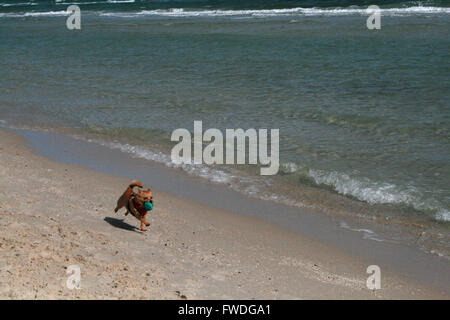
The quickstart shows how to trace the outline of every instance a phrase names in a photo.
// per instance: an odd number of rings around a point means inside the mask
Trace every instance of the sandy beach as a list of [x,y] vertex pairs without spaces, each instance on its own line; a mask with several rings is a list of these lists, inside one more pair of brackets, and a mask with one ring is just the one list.
[[[366,288],[368,261],[337,248],[287,230],[275,224],[255,218],[219,210],[201,203],[156,190],[154,194],[156,206],[150,215],[149,232],[143,233],[138,230],[138,221],[132,217],[113,213],[115,202],[132,178],[128,179],[102,173],[85,167],[56,162],[34,153],[21,135],[2,129],[0,133],[0,298],[5,299],[380,299],[450,298],[445,292],[416,282],[391,272],[383,272],[382,289],[373,291]],[[69,290],[66,285],[67,278],[66,269],[71,265],[79,265],[81,272],[81,289]]]
[[[126,1],[86,0],[77,2],[1,0],[0,9],[0,81],[0,299],[12,300],[31,299],[174,299],[186,306],[184,299],[444,299],[450,299],[450,91],[448,86],[450,2],[399,0],[369,4],[365,1],[304,1],[132,0]],[[118,198],[135,178],[153,190],[154,204],[147,233],[141,231],[139,221],[124,211],[114,212]],[[148,198],[141,208],[152,208]]]

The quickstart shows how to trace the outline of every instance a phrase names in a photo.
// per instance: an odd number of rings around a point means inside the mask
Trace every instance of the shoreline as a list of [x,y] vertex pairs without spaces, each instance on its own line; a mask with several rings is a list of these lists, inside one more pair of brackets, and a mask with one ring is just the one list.
[[[356,232],[349,233],[338,229],[334,236],[346,238],[347,242],[333,244],[333,234],[329,240],[311,237],[307,232],[295,232],[262,216],[249,216],[239,202],[225,210],[181,194],[168,193],[151,183],[155,193],[156,207],[150,215],[151,226],[147,233],[133,232],[138,221],[111,212],[116,200],[130,180],[99,171],[106,171],[103,162],[112,169],[107,160],[118,160],[103,152],[103,157],[98,158],[99,146],[91,146],[96,152],[84,154],[99,166],[93,169],[74,163],[64,163],[64,157],[72,157],[89,143],[66,145],[66,152],[60,152],[61,162],[56,162],[29,147],[37,142],[29,139],[33,133],[24,138],[8,130],[0,129],[1,141],[1,209],[2,241],[8,249],[1,252],[1,298],[77,298],[100,299],[131,298],[152,299],[194,298],[207,299],[296,299],[445,298],[449,298],[449,288],[445,286],[448,271],[438,275],[443,286],[439,288],[431,279],[417,279],[396,270],[382,260],[382,290],[369,291],[365,285],[367,265],[374,264],[373,259],[356,254],[360,244],[368,241],[359,239],[359,243],[354,243]],[[69,291],[64,284],[67,278],[64,267],[75,262],[83,264],[82,273],[87,275],[81,290]],[[429,255],[422,256],[416,255],[414,260],[404,262],[413,263],[424,273],[431,273],[436,266],[445,267],[448,263]],[[316,218],[316,223],[302,227],[306,229],[314,228],[317,221],[325,223],[327,217],[314,216],[305,212],[304,222]],[[143,169],[143,161],[122,155],[138,172]],[[186,186],[183,178],[175,174],[174,182],[181,187]],[[47,140],[47,152],[58,145]],[[396,251],[388,250],[385,254],[388,261]],[[211,184],[194,181],[208,190]],[[372,254],[376,252],[377,241],[372,241],[374,246]],[[387,248],[396,246],[389,243],[381,243]],[[27,199],[26,203],[20,199],[24,193]],[[400,258],[410,257],[402,252]],[[143,177],[144,185],[150,181]],[[267,206],[263,201],[254,201]],[[153,164],[160,171],[160,166]]]
[[[432,251],[437,255],[443,256],[450,260],[450,248],[447,244],[450,240],[450,224],[447,220],[445,212],[434,212],[417,209],[413,204],[389,202],[372,202],[366,199],[360,199],[357,195],[336,190],[336,186],[325,183],[318,183],[313,175],[296,175],[296,168],[299,165],[292,162],[280,162],[281,175],[267,176],[262,176],[257,173],[262,167],[251,165],[238,166],[222,165],[213,166],[204,164],[198,165],[176,165],[172,163],[170,145],[164,144],[159,135],[157,139],[149,138],[151,142],[138,136],[121,135],[117,133],[112,135],[90,127],[68,126],[62,122],[56,123],[43,122],[29,119],[24,121],[25,114],[20,114],[20,121],[16,121],[3,115],[4,120],[0,120],[0,128],[22,132],[33,131],[65,136],[94,144],[100,147],[117,150],[133,158],[140,158],[147,162],[153,162],[163,165],[164,169],[174,169],[189,177],[204,179],[213,184],[220,184],[247,197],[259,200],[268,201],[281,205],[314,211],[327,214],[338,215],[345,217],[351,215],[356,218],[375,220],[380,223],[396,224],[400,226],[416,226],[426,232],[437,229],[446,232],[445,244],[428,250],[430,245],[423,246],[428,252]],[[372,189],[369,193],[376,194],[384,190]],[[321,169],[311,169],[315,172],[326,172]],[[330,169],[328,174],[333,174],[334,170]],[[291,180],[282,180],[289,176]],[[353,180],[357,185],[360,180]],[[337,170],[337,174],[345,174]],[[301,182],[294,182],[295,178]],[[419,198],[414,202],[420,202]],[[143,136],[147,137],[148,132]]]
[[[345,220],[351,216],[353,220],[359,220],[363,223],[357,228],[363,228],[365,223],[370,223],[375,221],[379,224],[395,225],[399,228],[410,228],[410,238],[417,239],[425,232],[428,240],[421,244],[422,249],[437,256],[444,257],[450,261],[450,249],[448,245],[450,238],[448,221],[431,217],[429,212],[417,210],[404,204],[382,203],[373,203],[358,199],[351,194],[342,194],[326,184],[318,185],[305,180],[296,185],[291,181],[281,181],[279,176],[261,176],[257,173],[259,167],[254,170],[234,166],[184,165],[174,165],[170,158],[170,148],[154,141],[147,143],[139,138],[135,142],[132,137],[109,136],[88,128],[76,127],[68,127],[61,123],[50,124],[45,122],[25,121],[16,122],[10,119],[0,121],[0,128],[11,130],[24,134],[29,131],[51,135],[69,137],[66,141],[77,140],[92,144],[97,148],[120,151],[113,154],[123,153],[132,158],[140,158],[143,163],[152,163],[156,166],[161,165],[162,170],[166,172],[175,171],[184,176],[194,179],[206,180],[207,184],[215,185],[219,184],[234,192],[241,194],[245,197],[260,201],[267,201],[281,206],[294,207],[300,210],[314,211],[322,214],[341,217]],[[56,150],[41,150],[41,153],[50,152],[54,153],[46,155],[56,160]],[[305,179],[303,177],[293,176],[294,179]],[[45,139],[31,136],[30,139]],[[440,233],[446,235],[440,240]],[[67,158],[60,161],[71,162]],[[285,169],[285,163],[279,167]],[[109,173],[117,173],[111,169]],[[283,172],[282,176],[290,175]]]

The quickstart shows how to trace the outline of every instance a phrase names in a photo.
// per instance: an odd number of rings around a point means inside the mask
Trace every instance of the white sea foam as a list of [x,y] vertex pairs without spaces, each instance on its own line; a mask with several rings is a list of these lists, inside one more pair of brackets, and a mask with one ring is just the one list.
[[66,2],[58,1],[54,4],[59,5],[67,6],[72,5],[81,5],[86,6],[84,5],[101,4],[105,4],[105,2]]
[[28,5],[32,6],[37,5],[37,3],[29,2],[25,3],[0,3],[1,8],[2,7],[6,7],[21,6],[28,6]]
[[[170,156],[161,152],[154,152],[144,147],[113,141],[113,142],[99,138],[87,138],[86,136],[77,134],[69,134],[73,138],[97,144],[129,154],[133,157],[140,158],[163,164],[168,167],[181,169],[190,175],[200,177],[215,183],[225,184],[231,189],[237,192],[242,193],[250,197],[297,207],[308,208],[317,208],[314,206],[305,204],[299,200],[292,200],[282,195],[273,193],[271,186],[271,179],[258,177],[246,176],[239,171],[230,168],[226,171],[208,165],[186,164],[174,164],[171,160]],[[36,127],[24,125],[16,126],[8,124],[8,128],[26,130],[36,130]],[[41,127],[37,130],[45,132],[52,132],[52,130]],[[6,126],[6,121],[0,119],[0,126],[5,123]],[[263,189],[268,187],[268,191]]]
[[[450,212],[440,203],[431,199],[424,200],[421,192],[413,187],[406,188],[384,182],[376,182],[366,178],[356,178],[342,172],[313,169],[307,169],[298,164],[289,162],[281,164],[282,172],[289,174],[300,172],[311,178],[318,185],[326,185],[332,187],[336,192],[348,196],[352,196],[360,200],[373,204],[406,204],[422,211],[435,211],[435,220],[450,221]],[[256,176],[247,176],[240,171],[233,168],[222,168],[215,166],[191,164],[174,164],[171,160],[170,156],[161,152],[155,152],[141,146],[98,139],[88,139],[83,136],[70,135],[75,138],[98,144],[130,154],[131,156],[161,163],[169,167],[181,169],[190,175],[200,177],[215,183],[225,184],[231,189],[257,199],[267,200],[291,206],[306,208],[318,208],[318,205],[306,204],[299,199],[293,199],[273,192],[273,180]],[[34,130],[35,128],[24,126],[16,127],[8,124],[10,128]],[[6,120],[0,120],[0,127],[7,125]],[[39,131],[47,131],[41,127]]]
[[445,256],[444,254],[439,252],[435,250],[431,250],[430,253],[436,255],[440,257],[445,257]]
[[340,227],[346,229],[356,232],[360,232],[363,233],[363,239],[376,241],[379,242],[386,242],[397,243],[396,241],[385,239],[383,239],[377,236],[377,234],[373,231],[369,229],[359,228],[354,228],[350,227],[347,223],[343,222],[340,222]]
[[[238,16],[261,17],[302,15],[311,16],[356,15],[367,15],[366,9],[348,8],[325,9],[319,8],[299,8],[278,9],[244,10],[187,10],[180,8],[174,8],[166,10],[145,10],[138,12],[115,12],[101,13],[101,15],[108,16],[124,17],[143,16],[158,16],[181,17],[215,17]],[[440,7],[427,7],[417,6],[419,7],[399,8],[381,9],[381,15],[397,15],[420,14],[450,13],[450,8]]]
[[291,162],[286,162],[288,163],[281,163],[280,166],[280,171],[283,173],[288,173],[286,174],[293,173],[294,173],[299,170],[299,166],[295,163]]
[[408,191],[400,190],[396,185],[387,183],[377,183],[367,179],[356,179],[351,177],[347,174],[335,171],[330,171],[310,169],[307,175],[313,179],[317,185],[323,184],[331,186],[340,194],[353,196],[363,201],[374,204],[375,203],[410,203],[414,198],[414,190]]
[[65,16],[70,14],[68,12],[63,10],[64,11],[55,11],[41,12],[37,12],[17,13],[0,13],[0,17],[15,18],[32,17],[45,16],[43,17],[60,16]]
[[87,141],[103,145],[113,149],[117,149],[123,152],[130,154],[135,157],[162,163],[169,167],[175,168],[179,168],[192,175],[198,176],[214,182],[223,183],[229,183],[233,177],[221,170],[203,165],[187,164],[174,164],[171,160],[170,156],[160,152],[153,152],[143,147],[128,144],[124,144],[117,142],[108,142],[98,139],[90,139]]
[[442,209],[437,212],[435,218],[436,216],[436,220],[438,220],[448,222],[450,221],[450,211]]
[[133,3],[136,1],[134,0],[107,0],[108,3]]
[[313,169],[309,169],[307,175],[314,180],[317,185],[324,185],[331,186],[338,193],[348,196],[352,196],[360,200],[373,204],[404,204],[409,205],[418,210],[426,211],[428,210],[437,211],[436,219],[444,221],[450,221],[450,218],[448,210],[443,209],[441,204],[431,199],[425,200],[423,194],[415,186],[401,187],[392,183],[382,182],[378,182],[365,178],[359,178],[351,177],[345,173],[334,171],[329,171]]
[[[315,8],[299,8],[279,9],[241,10],[188,10],[180,8],[149,10],[144,10],[137,12],[115,12],[89,11],[88,14],[104,16],[128,18],[134,17],[151,16],[182,17],[231,17],[235,16],[248,17],[263,17],[286,16],[328,16],[351,15],[367,15],[366,8],[337,8],[333,9]],[[415,7],[381,9],[381,14],[387,16],[419,14],[450,14],[450,8],[442,7],[431,7],[417,6]],[[0,17],[22,17],[67,15],[67,11],[49,11],[47,12],[7,13],[1,13]],[[112,0],[107,3],[131,3],[135,0]],[[82,5],[89,4],[94,4],[95,2],[88,3],[74,2],[69,3],[55,3],[61,5],[78,4]]]
[[[297,199],[291,199],[283,195],[274,193],[270,187],[272,183],[270,179],[258,177],[245,176],[240,172],[232,168],[222,169],[204,164],[200,165],[191,163],[185,164],[174,164],[171,160],[170,156],[161,152],[154,152],[144,147],[116,142],[111,142],[99,139],[91,139],[87,141],[95,143],[130,154],[135,157],[149,160],[164,164],[168,167],[181,169],[190,175],[200,177],[215,183],[226,184],[230,189],[247,195],[251,197],[303,208],[315,208],[315,206],[306,204]],[[403,189],[396,185],[383,182],[375,182],[365,178],[353,178],[342,172],[310,169],[306,173],[318,185],[325,185],[333,187],[336,192],[348,196],[352,196],[360,200],[373,204],[403,204],[410,205],[418,210],[436,210],[436,220],[450,221],[450,213],[438,204],[422,200],[422,194],[414,187]],[[294,163],[285,163],[280,166],[287,173],[297,172],[301,167]],[[369,234],[371,230],[355,230]]]
[[[116,149],[135,157],[157,162],[163,164],[168,167],[180,169],[192,176],[200,177],[212,182],[221,184],[225,184],[231,189],[237,192],[242,193],[250,197],[303,208],[315,208],[315,206],[305,204],[299,200],[292,200],[282,195],[273,193],[270,187],[272,183],[270,179],[258,177],[245,176],[239,171],[229,168],[226,171],[216,167],[203,164],[200,165],[191,163],[185,164],[174,164],[171,160],[170,156],[161,152],[154,152],[144,147],[124,143],[120,143],[116,141],[112,142],[105,140],[96,138],[86,139],[89,142],[105,146],[112,149]],[[70,135],[77,139],[86,140],[85,137],[77,135]]]

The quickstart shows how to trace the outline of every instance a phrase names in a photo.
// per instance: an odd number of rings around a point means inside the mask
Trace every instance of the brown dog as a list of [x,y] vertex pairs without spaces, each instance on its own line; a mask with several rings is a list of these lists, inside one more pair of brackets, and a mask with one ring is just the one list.
[[124,207],[127,209],[125,215],[131,214],[141,221],[141,225],[140,227],[141,231],[148,231],[144,226],[149,226],[150,224],[146,219],[147,211],[144,206],[145,202],[152,202],[153,198],[151,189],[143,190],[138,190],[138,193],[134,193],[133,187],[144,188],[141,182],[137,180],[133,180],[120,198],[118,199],[117,204],[115,211],[117,214],[117,211]]

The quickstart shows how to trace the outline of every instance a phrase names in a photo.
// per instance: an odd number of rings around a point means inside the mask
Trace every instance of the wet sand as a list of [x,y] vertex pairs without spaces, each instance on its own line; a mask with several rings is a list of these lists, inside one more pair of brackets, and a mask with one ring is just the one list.
[[[351,242],[353,233],[339,232],[314,236],[294,230],[273,221],[262,216],[252,215],[251,205],[239,209],[239,203],[229,204],[229,210],[222,209],[219,200],[216,206],[189,195],[192,190],[183,190],[184,178],[173,178],[180,185],[172,193],[149,180],[152,177],[125,177],[124,171],[116,175],[103,172],[109,156],[95,157],[95,152],[89,154],[93,168],[56,161],[35,153],[23,137],[15,133],[0,129],[0,298],[7,299],[219,299],[384,299],[450,298],[445,286],[448,273],[440,273],[444,287],[437,286],[425,277],[417,279],[393,266],[384,268],[385,261],[380,261],[382,273],[382,289],[373,291],[366,288],[366,267],[375,262],[369,256],[357,253],[365,247]],[[137,229],[139,224],[136,218],[113,213],[115,202],[130,180],[138,178],[154,187],[155,209],[151,212],[149,232],[143,233]],[[417,259],[409,262],[425,274],[446,266],[444,262],[437,262],[431,257],[410,254]],[[66,285],[67,277],[66,270],[69,265],[79,265],[81,272],[81,290],[69,290]],[[67,154],[60,150],[60,161],[69,161],[77,150],[75,145],[67,147]],[[391,260],[396,248],[393,244],[385,243],[386,260]],[[140,163],[137,159],[130,159],[138,171]],[[228,199],[226,195],[216,195],[215,199]],[[409,257],[406,253],[398,252],[401,257]],[[346,239],[341,242],[334,240],[341,237]]]

